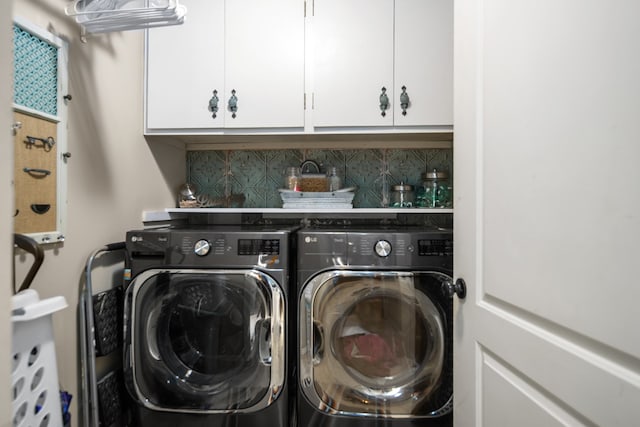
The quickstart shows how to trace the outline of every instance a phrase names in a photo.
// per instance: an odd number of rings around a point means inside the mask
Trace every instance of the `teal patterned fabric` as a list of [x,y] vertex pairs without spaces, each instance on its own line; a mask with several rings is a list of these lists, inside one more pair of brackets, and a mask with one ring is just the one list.
[[58,85],[58,48],[37,37],[15,25],[13,29],[14,37],[14,102],[18,105],[52,115],[57,115]]
[[230,194],[243,194],[245,198],[244,207],[264,208],[281,207],[282,203],[278,189],[283,188],[283,173],[288,166],[298,166],[305,160],[315,160],[324,170],[335,166],[343,179],[343,187],[358,187],[353,201],[354,207],[365,208],[381,207],[382,183],[382,175],[385,170],[391,187],[402,182],[417,186],[421,184],[421,173],[434,168],[453,173],[453,157],[451,149],[353,149],[351,150],[249,150],[227,151],[192,151],[187,153],[187,181],[196,185],[198,192],[212,199],[222,198]]

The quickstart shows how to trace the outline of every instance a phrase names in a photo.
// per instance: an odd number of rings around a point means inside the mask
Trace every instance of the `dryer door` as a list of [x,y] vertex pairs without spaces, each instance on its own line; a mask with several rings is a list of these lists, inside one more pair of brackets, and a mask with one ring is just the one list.
[[302,291],[300,306],[300,385],[306,398],[318,409],[344,415],[399,418],[436,417],[450,412],[452,402],[451,301],[442,294],[440,284],[450,276],[434,272],[385,272],[329,271],[317,275],[307,282]]
[[278,283],[269,275],[256,270],[169,270],[156,269],[146,271],[134,278],[126,293],[130,302],[130,360],[135,396],[145,406],[157,410],[200,413],[235,412],[249,412],[264,408],[277,398],[284,385],[285,317],[284,295]]

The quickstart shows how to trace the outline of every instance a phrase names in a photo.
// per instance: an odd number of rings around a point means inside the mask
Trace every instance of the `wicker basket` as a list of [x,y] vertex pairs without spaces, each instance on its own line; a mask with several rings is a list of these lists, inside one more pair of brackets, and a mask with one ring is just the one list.
[[329,182],[327,176],[323,174],[301,174],[301,192],[327,192],[329,189]]

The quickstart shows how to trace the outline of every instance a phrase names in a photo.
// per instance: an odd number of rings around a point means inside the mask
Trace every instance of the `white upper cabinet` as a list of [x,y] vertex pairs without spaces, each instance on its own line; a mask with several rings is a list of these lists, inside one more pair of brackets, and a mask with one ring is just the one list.
[[[147,30],[146,46],[145,129],[147,134],[302,133],[348,131],[364,132],[447,131],[452,130],[453,30],[453,0],[281,0],[190,0],[184,25]],[[218,108],[213,112],[211,100]]]
[[[452,99],[453,95],[453,2],[448,0],[315,0],[313,15],[313,124],[315,128],[332,127],[451,126],[453,121]],[[383,111],[383,106],[388,98],[388,107]],[[409,99],[403,107],[404,95]]]
[[[393,41],[394,27],[393,23],[394,5],[393,0],[315,0],[313,19],[314,58],[312,70],[313,74],[313,123],[314,127],[363,126],[393,126]],[[380,96],[384,87],[389,101],[389,108],[383,117],[380,107]]]
[[146,36],[146,128],[151,131],[169,129],[204,129],[224,126],[224,108],[214,119],[208,108],[213,91],[217,90],[219,99],[224,96],[224,15],[224,1],[193,0],[188,3],[188,14],[184,25],[149,29]]
[[228,0],[226,4],[226,14],[225,37],[226,42],[225,59],[225,101],[229,98],[231,90],[235,90],[238,101],[238,109],[235,119],[230,120],[228,113],[225,120],[225,127],[266,127],[271,128],[304,127],[304,3],[300,0]]
[[[233,128],[304,128],[304,2],[300,0],[189,0],[187,18],[182,26],[151,29],[147,33],[146,104],[146,133],[207,133]],[[210,102],[216,96],[218,109],[215,113]],[[235,96],[235,110],[230,105],[231,96]]]
[[[395,0],[394,70],[394,100],[393,105],[394,125],[399,126],[429,126],[452,125],[453,121],[453,0]],[[401,96],[404,86],[410,101],[405,111],[401,106]]]

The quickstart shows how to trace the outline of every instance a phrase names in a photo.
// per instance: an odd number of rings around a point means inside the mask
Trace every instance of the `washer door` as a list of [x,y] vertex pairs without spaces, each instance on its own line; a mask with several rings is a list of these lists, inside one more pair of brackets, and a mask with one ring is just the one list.
[[284,385],[285,323],[284,297],[280,287],[273,278],[257,270],[156,270],[145,271],[134,279],[127,292],[131,299],[130,339],[131,345],[130,359],[135,391],[140,402],[152,409],[169,411],[207,413],[256,411],[265,407],[278,397]]
[[452,399],[451,386],[451,344],[449,319],[450,303],[440,291],[442,281],[450,278],[442,273],[330,271],[314,276],[303,288],[300,307],[300,384],[306,398],[320,410],[344,415],[407,418],[440,416],[450,411]]

